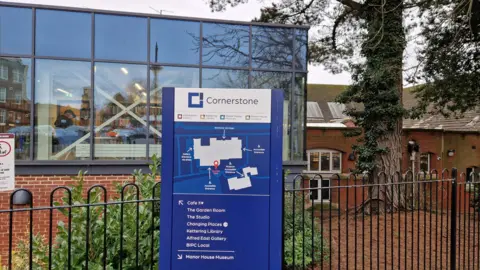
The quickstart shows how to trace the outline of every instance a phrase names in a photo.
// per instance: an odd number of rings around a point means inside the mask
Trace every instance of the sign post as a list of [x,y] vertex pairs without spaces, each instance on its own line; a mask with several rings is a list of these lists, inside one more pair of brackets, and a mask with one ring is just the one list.
[[162,189],[160,257],[159,269],[163,270],[200,269],[217,270],[236,269],[263,270],[268,269],[277,270],[282,268],[282,216],[283,212],[282,145],[283,95],[282,90],[258,89],[211,89],[163,88],[163,104],[174,104],[163,108],[162,145]]
[[1,133],[0,136],[0,191],[13,191],[15,187],[15,138],[14,134]]

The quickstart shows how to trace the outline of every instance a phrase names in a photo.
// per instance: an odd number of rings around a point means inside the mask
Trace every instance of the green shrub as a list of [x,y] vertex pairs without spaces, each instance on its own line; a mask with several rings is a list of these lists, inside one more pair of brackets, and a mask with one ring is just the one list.
[[[120,269],[120,260],[122,256],[122,269],[132,270],[143,269],[150,269],[152,244],[153,240],[153,255],[154,269],[158,269],[159,231],[160,218],[159,213],[159,203],[155,202],[152,208],[152,202],[143,202],[138,204],[138,214],[137,210],[137,203],[123,203],[123,249],[120,251],[121,221],[121,205],[108,205],[106,227],[106,244],[104,240],[104,205],[91,206],[88,211],[90,211],[88,255],[86,255],[87,213],[87,207],[71,208],[71,241],[69,241],[68,223],[61,221],[57,222],[57,231],[52,250],[52,269],[67,269],[69,250],[71,250],[71,269],[84,269],[88,258],[88,268],[92,270],[103,269],[104,244],[107,248],[106,264],[108,269]],[[150,166],[151,174],[144,174],[140,171],[134,171],[135,183],[139,186],[140,199],[160,198],[160,187],[155,188],[157,194],[153,194],[159,165],[158,159],[154,156]],[[36,234],[33,243],[34,257],[34,269],[45,269],[49,262],[48,247],[48,242],[42,235]],[[72,193],[72,203],[75,205],[88,203],[85,195],[83,173],[79,172],[78,176],[72,178],[77,181],[71,189]],[[19,242],[14,255],[18,262],[28,260],[29,249],[28,240]],[[103,191],[96,187],[90,194],[90,204],[103,202]],[[123,201],[130,201],[137,200],[135,187],[126,187]],[[115,187],[115,194],[114,201],[120,201],[120,196],[123,186],[118,183]],[[68,220],[69,208],[59,209],[63,220]],[[62,203],[56,203],[56,205],[69,205],[69,198],[66,192],[61,199]],[[13,269],[23,269],[21,265],[16,264]],[[138,220],[138,247],[136,228]],[[136,264],[136,255],[138,251],[138,268]]]
[[[293,203],[294,197],[292,192],[286,192],[284,198],[284,251],[284,264],[287,269],[303,269],[304,264],[305,262],[305,267],[311,266],[313,262],[317,265],[320,261],[322,254],[323,256],[323,261],[327,260],[327,249],[321,234],[322,233],[319,225],[315,223],[312,229],[312,222],[311,209],[309,210],[304,209],[303,196],[298,194],[295,197],[295,214],[294,212]],[[312,247],[312,236],[313,238],[313,250]],[[301,214],[303,210],[304,215]]]

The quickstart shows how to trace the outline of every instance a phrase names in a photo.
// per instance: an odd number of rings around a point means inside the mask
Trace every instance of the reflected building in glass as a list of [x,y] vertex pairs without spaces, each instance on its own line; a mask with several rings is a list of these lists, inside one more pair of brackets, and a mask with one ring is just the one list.
[[[162,108],[173,104],[162,104],[162,87],[204,88],[281,88],[285,92],[283,137],[283,158],[285,166],[301,169],[304,164],[305,116],[305,91],[307,71],[307,27],[223,21],[92,10],[3,3],[0,7],[0,132],[16,133],[15,149],[19,173],[39,164],[54,165],[43,173],[56,173],[51,169],[69,165],[88,166],[91,173],[103,169],[103,173],[130,173],[132,168],[142,166],[154,155],[160,156],[162,145]],[[105,171],[105,168],[116,168],[115,172]]]

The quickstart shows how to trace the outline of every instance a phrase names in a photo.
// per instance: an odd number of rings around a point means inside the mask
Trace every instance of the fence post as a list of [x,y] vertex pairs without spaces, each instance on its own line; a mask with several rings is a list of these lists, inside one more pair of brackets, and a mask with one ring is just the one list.
[[457,169],[453,167],[452,172],[452,193],[451,200],[452,198],[451,205],[451,228],[450,235],[451,233],[450,252],[450,268],[451,270],[455,270],[456,268],[456,228],[457,222],[456,218],[457,212]]
[[282,201],[282,233],[282,238],[281,242],[282,248],[281,246],[282,269],[285,261],[285,251],[284,253],[285,245],[285,232],[284,234],[285,226],[285,218],[284,214],[285,210],[285,184],[286,180],[285,175],[285,169],[282,169],[282,189],[283,191],[282,196],[283,196]]

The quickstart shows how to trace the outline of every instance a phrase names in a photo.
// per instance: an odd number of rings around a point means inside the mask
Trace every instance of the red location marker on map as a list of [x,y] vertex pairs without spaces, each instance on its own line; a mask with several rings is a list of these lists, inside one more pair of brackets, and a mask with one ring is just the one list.
[[220,163],[216,160],[215,159],[214,164],[215,169],[217,169],[219,164]]

